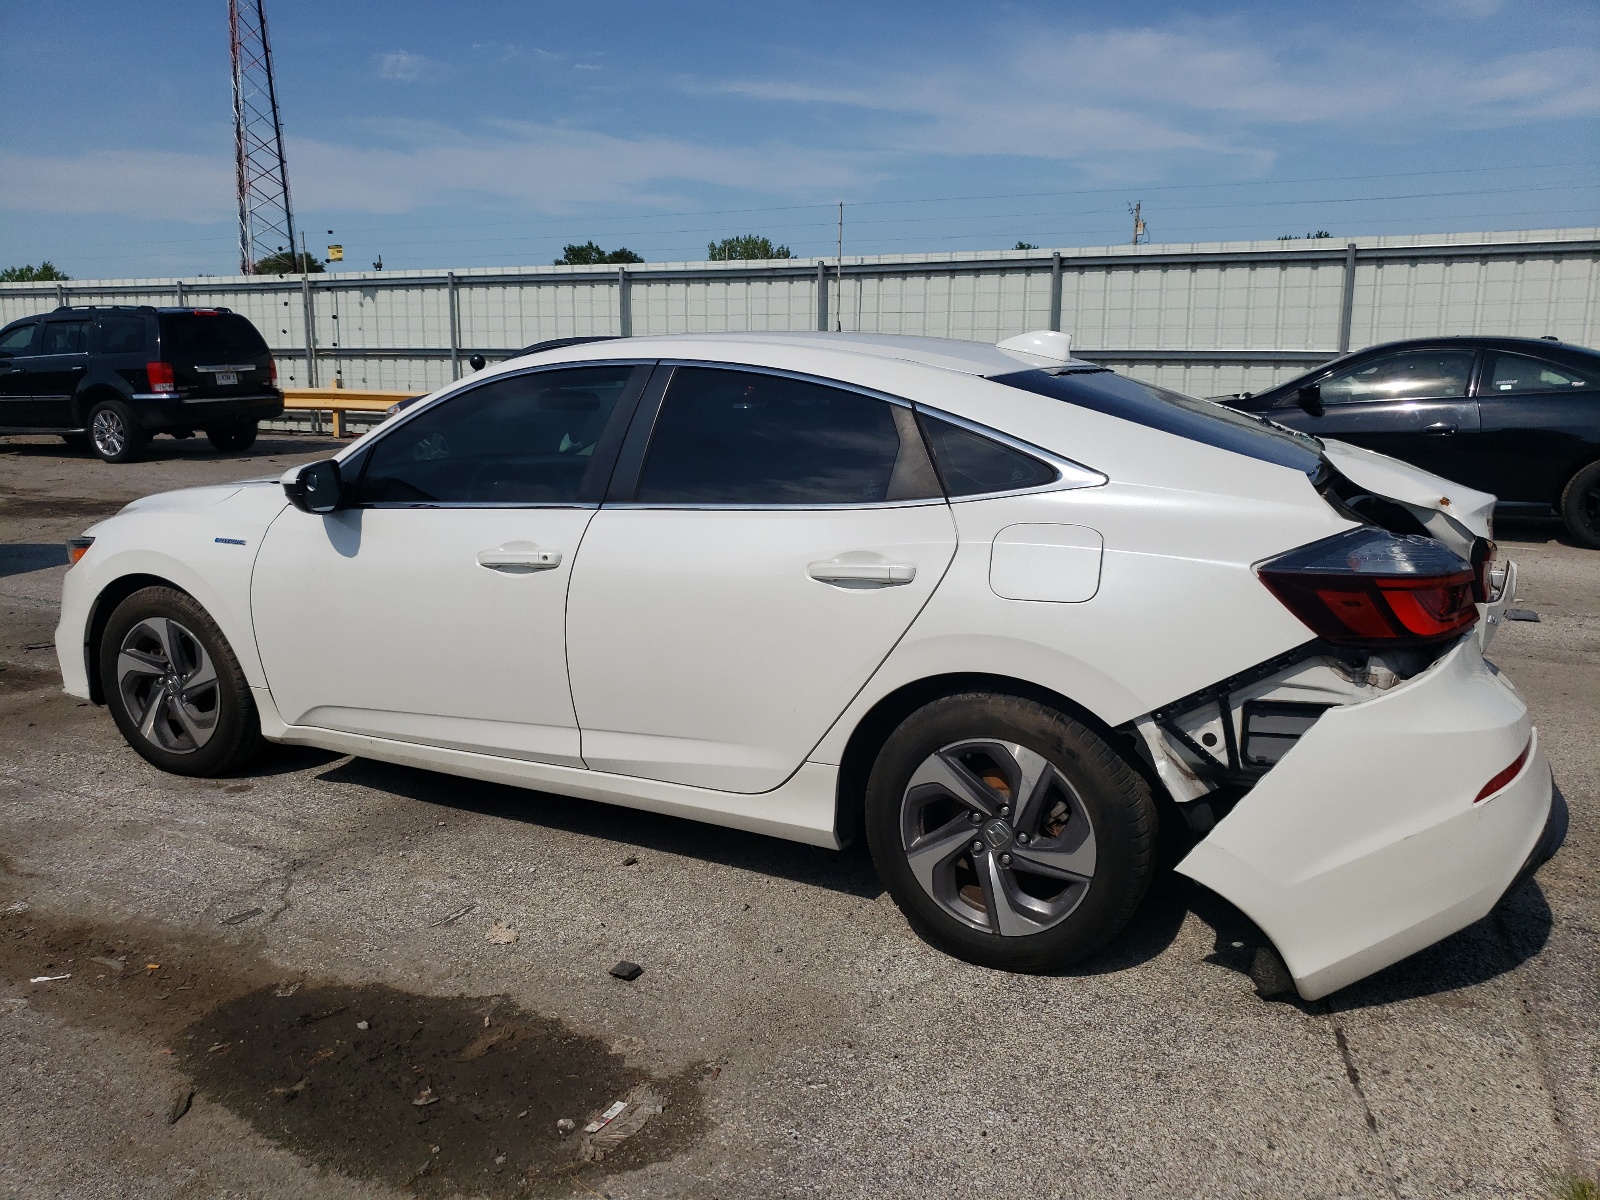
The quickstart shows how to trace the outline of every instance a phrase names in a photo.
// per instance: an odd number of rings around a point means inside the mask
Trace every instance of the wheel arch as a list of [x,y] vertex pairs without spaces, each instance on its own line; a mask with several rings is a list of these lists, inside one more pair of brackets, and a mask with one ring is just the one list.
[[[1007,695],[1048,705],[1095,731],[1124,755],[1131,767],[1150,781],[1150,773],[1132,736],[1111,726],[1081,703],[1051,688],[1013,676],[980,672],[950,672],[919,679],[902,685],[879,699],[857,722],[846,743],[840,762],[835,812],[835,835],[841,847],[850,845],[863,830],[866,785],[879,751],[892,733],[917,709],[944,697],[973,691]],[[1164,788],[1151,787],[1158,802],[1166,795]]]
[[135,593],[149,587],[166,587],[194,598],[189,590],[167,578],[147,573],[133,573],[116,578],[106,585],[96,597],[92,607],[83,650],[88,677],[91,701],[99,706],[105,704],[106,700],[98,668],[99,648],[111,615],[124,600]]
[[89,385],[74,396],[72,416],[76,426],[87,429],[88,415],[95,405],[103,401],[119,401],[127,405],[128,397],[109,384],[101,382]]

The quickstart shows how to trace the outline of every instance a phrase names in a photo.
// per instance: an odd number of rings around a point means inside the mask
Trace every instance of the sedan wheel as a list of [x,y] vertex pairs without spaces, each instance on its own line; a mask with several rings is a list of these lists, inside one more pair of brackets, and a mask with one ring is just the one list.
[[117,662],[119,692],[129,712],[136,715],[139,735],[173,754],[190,754],[207,744],[215,732],[218,714],[218,680],[215,666],[196,636],[177,621],[162,617],[152,617],[139,621],[123,638]]
[[108,704],[121,732],[132,748],[158,767],[178,774],[208,776],[227,771],[253,755],[262,746],[259,717],[243,673],[221,630],[193,598],[172,588],[152,587],[136,592],[119,604],[108,622],[99,652],[100,680]]
[[972,694],[941,699],[911,715],[884,745],[867,788],[868,841],[886,886],[918,932],[942,949],[983,965],[1026,971],[1057,970],[1096,951],[1120,930],[1144,894],[1154,870],[1157,816],[1146,784],[1097,733],[1045,705],[1008,696]]
[[1560,512],[1573,538],[1586,547],[1600,550],[1600,462],[1591,464],[1576,474],[1564,488],[1560,506]]

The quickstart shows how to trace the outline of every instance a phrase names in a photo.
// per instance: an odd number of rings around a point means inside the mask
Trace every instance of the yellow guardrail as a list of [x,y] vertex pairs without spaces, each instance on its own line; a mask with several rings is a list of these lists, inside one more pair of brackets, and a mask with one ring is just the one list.
[[335,388],[284,388],[284,406],[286,410],[325,411],[332,413],[333,433],[335,437],[354,436],[346,431],[345,414],[349,412],[382,412],[398,401],[425,394],[413,391],[388,391]]

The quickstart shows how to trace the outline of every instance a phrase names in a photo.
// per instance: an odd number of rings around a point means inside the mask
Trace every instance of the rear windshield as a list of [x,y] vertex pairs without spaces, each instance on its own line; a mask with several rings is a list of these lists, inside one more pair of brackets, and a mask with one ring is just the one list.
[[269,353],[262,336],[247,319],[237,314],[221,313],[217,314],[161,314],[162,352],[167,358],[188,360],[196,363],[218,363],[254,359]]
[[1221,405],[1120,376],[1107,369],[1068,368],[1064,371],[1038,369],[993,377],[993,381],[1046,396],[1222,449],[1300,471],[1314,478],[1322,468],[1321,441]]

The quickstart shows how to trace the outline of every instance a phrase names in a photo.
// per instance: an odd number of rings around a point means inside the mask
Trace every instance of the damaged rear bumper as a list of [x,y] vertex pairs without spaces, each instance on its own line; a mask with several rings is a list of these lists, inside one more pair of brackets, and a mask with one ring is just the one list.
[[[1484,661],[1475,635],[1417,676],[1370,700],[1329,709],[1176,868],[1225,897],[1253,919],[1273,941],[1304,999],[1314,1000],[1424,948],[1485,916],[1516,881],[1554,851],[1548,832],[1554,820],[1552,778],[1526,706],[1511,684]],[[1486,783],[1528,747],[1530,752],[1515,778],[1481,802],[1474,800]]]

